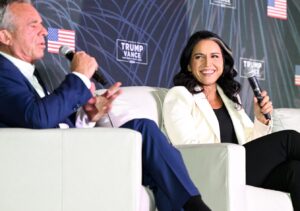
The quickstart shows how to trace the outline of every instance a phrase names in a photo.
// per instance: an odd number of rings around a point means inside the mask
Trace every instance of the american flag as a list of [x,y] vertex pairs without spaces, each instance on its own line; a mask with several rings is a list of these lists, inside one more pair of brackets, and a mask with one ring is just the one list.
[[296,65],[295,72],[295,84],[296,86],[300,86],[300,65]]
[[70,47],[74,52],[75,50],[75,31],[62,29],[52,28],[48,28],[48,52],[53,53],[59,53],[59,49],[62,45],[66,45]]
[[268,16],[270,17],[282,19],[286,20],[287,18],[287,0],[268,0],[267,13]]

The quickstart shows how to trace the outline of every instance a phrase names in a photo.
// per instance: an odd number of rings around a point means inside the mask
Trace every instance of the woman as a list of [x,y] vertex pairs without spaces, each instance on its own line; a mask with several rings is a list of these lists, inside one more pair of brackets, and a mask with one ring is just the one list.
[[242,86],[233,78],[238,74],[234,68],[234,62],[231,50],[218,35],[208,31],[199,31],[192,35],[182,53],[180,61],[181,70],[174,78],[174,87],[170,89],[165,98],[163,112],[164,122],[166,131],[172,143],[176,145],[181,144],[222,143],[226,142],[244,145],[246,150],[246,183],[254,186],[283,191],[291,193],[292,202],[295,210],[300,210],[300,134],[292,130],[283,131],[271,134],[272,121],[265,118],[264,114],[268,113],[272,113],[273,107],[266,91],[262,92],[263,101],[259,105],[256,98],[254,98],[254,111],[255,117],[254,124],[247,115],[242,107],[239,97],[240,87]]

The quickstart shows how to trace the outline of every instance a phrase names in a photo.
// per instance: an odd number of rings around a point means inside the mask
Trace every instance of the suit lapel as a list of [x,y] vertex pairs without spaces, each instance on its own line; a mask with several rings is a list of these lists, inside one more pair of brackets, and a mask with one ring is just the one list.
[[209,126],[217,138],[220,143],[220,132],[219,123],[217,118],[212,108],[203,92],[202,92],[194,95],[193,95],[197,106],[204,117],[206,119]]
[[[194,94],[195,103],[196,101],[197,106],[206,120],[207,120],[207,123],[217,138],[219,142],[221,142],[220,137],[220,129],[218,120],[215,114],[204,93]],[[243,124],[241,124],[241,120],[243,117],[236,109],[236,104],[229,99],[224,93],[222,89],[218,86],[217,85],[217,89],[219,94],[222,99],[223,102],[227,109],[233,124],[236,135],[238,140],[244,140],[245,138]]]
[[30,90],[38,96],[40,96],[39,95],[31,84],[28,80],[20,71],[15,65],[3,56],[0,53],[0,62],[2,67],[11,71],[10,73],[17,79],[23,81],[27,85]]

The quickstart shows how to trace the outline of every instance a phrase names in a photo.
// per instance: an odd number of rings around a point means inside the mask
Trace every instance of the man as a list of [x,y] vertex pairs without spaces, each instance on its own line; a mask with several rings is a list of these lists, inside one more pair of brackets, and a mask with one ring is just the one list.
[[[121,92],[120,87],[122,83],[117,83],[108,89],[106,93],[101,96],[93,96],[94,87],[89,80],[98,66],[96,60],[84,52],[76,52],[70,66],[72,73],[68,74],[59,87],[49,95],[34,75],[34,62],[44,56],[46,30],[43,25],[41,17],[29,0],[15,0],[5,1],[1,0],[0,19],[0,124],[4,127],[45,128],[51,128],[58,127],[62,128],[83,126],[91,127],[106,113],[110,110],[113,101]],[[143,119],[130,121],[121,126],[141,132],[143,138],[142,153],[143,185],[149,186],[153,190],[159,210],[190,210],[205,211],[210,210],[201,199],[199,192],[190,179],[179,152],[169,145],[165,137],[158,128],[155,123],[149,120]],[[82,122],[82,113],[88,117]]]

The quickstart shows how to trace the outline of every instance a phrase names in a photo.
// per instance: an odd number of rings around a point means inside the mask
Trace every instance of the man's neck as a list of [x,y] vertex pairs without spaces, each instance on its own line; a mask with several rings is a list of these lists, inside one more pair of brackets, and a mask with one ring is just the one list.
[[5,54],[10,57],[13,57],[14,58],[30,64],[33,65],[33,62],[30,61],[24,58],[17,53],[12,51],[11,49],[6,46],[0,46],[0,52],[4,53]]

